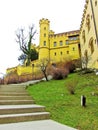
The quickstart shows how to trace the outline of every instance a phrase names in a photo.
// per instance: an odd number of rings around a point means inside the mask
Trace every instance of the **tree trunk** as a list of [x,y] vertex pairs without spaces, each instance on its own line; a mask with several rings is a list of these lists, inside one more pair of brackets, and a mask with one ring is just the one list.
[[46,79],[47,82],[48,80],[47,76],[44,70],[43,73]]

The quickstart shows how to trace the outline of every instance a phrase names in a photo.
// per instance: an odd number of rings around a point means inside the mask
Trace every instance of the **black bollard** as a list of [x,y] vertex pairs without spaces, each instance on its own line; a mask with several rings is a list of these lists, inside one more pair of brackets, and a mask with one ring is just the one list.
[[81,106],[85,107],[86,105],[86,98],[83,94],[81,97]]

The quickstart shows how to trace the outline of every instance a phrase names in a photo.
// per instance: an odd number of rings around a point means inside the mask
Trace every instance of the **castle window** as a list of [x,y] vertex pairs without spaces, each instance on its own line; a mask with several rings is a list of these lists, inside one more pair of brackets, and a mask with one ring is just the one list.
[[88,14],[86,18],[86,25],[88,29],[89,32],[90,28],[90,15]]
[[91,18],[92,20],[92,16],[91,14]]
[[85,44],[86,39],[85,36],[85,30],[83,30],[82,35],[82,37]]
[[67,40],[65,42],[67,46],[69,43],[69,41]]
[[54,41],[54,47],[58,46],[57,45],[56,41],[55,43]]
[[97,6],[97,0],[95,0],[95,6]]
[[69,51],[67,51],[67,54],[69,54]]
[[78,35],[74,35],[76,36],[69,36],[69,40],[74,41],[78,39]]
[[[88,61],[88,51],[86,49],[84,52],[84,58],[85,62],[89,62]],[[87,64],[88,63],[86,63],[86,64]]]
[[87,69],[88,61],[89,60],[88,55],[88,51],[86,49],[84,52],[84,56],[82,58],[82,67],[86,69]]
[[89,42],[89,46],[91,51],[91,55],[94,51],[94,47],[93,42],[93,38],[91,38]]
[[46,37],[46,33],[45,32],[44,37]]
[[75,51],[75,47],[73,47],[72,50]]
[[61,55],[64,53],[60,52]]
[[84,55],[86,57],[88,57],[88,52],[89,51],[85,50]]
[[63,44],[62,40],[61,42],[60,40],[60,46],[64,45]]
[[56,52],[54,54],[56,57]]
[[45,40],[43,44],[44,44],[45,47],[46,45],[46,41]]
[[46,30],[46,27],[44,27],[44,30]]
[[96,38],[95,40],[95,45],[96,43]]

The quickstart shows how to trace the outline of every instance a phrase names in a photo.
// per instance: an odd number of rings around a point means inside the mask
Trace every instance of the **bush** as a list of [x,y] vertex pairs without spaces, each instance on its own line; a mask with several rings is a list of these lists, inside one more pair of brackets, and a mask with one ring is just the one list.
[[63,68],[54,68],[52,72],[53,79],[59,80],[67,77],[69,72],[65,69]]
[[73,73],[75,69],[75,65],[73,61],[69,61],[65,63],[65,68],[69,70],[69,73]]
[[64,62],[61,62],[57,63],[57,67],[60,68],[61,68],[61,67],[66,69],[70,72],[68,73],[73,73],[76,68],[76,62],[78,61],[74,60],[68,60]]
[[0,80],[0,84],[4,84],[4,81],[1,77]]
[[13,84],[14,82],[14,84],[18,83],[18,76],[16,72],[12,72],[10,73],[4,77],[4,83],[7,84]]
[[76,87],[78,82],[75,80],[71,81],[69,81],[66,85],[67,89],[70,94],[75,94],[75,87]]

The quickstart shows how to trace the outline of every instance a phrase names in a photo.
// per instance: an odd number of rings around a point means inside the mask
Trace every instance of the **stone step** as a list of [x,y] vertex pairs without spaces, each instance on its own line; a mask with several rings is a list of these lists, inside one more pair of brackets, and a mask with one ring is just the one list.
[[6,85],[0,85],[0,88],[7,88],[5,87],[9,88],[13,88],[11,87],[15,88],[19,87],[20,88],[25,88],[27,86],[25,85],[21,85],[13,84],[10,84]]
[[28,93],[26,90],[22,91],[16,91],[18,90],[10,91],[4,91],[6,90],[2,91],[0,89],[0,93]]
[[12,95],[14,96],[0,96],[0,100],[25,100],[23,99],[28,100],[32,100],[32,97],[30,96],[16,96]]
[[4,90],[8,91],[8,90],[12,91],[17,90],[21,90],[21,91],[26,89],[27,88],[22,86],[18,87],[20,86],[15,86],[3,87],[0,86],[0,91],[4,91]]
[[29,104],[34,104],[35,103],[34,100],[0,100],[0,105],[16,105]]
[[0,108],[0,115],[7,114],[13,114],[26,113],[31,113],[34,112],[32,113],[37,112],[44,112],[45,111],[45,107],[43,106],[32,104],[34,105],[1,105]]
[[0,88],[0,92],[8,92],[12,93],[17,92],[22,93],[26,92],[25,93],[28,91],[24,90],[16,90],[18,89],[12,90],[6,90],[8,89],[2,90]]
[[30,95],[26,92],[0,92],[0,96],[27,96]]
[[38,120],[42,120],[49,119],[50,115],[49,112],[37,112],[35,113],[30,113],[20,114],[16,114],[4,115],[0,115],[0,124],[12,123],[19,122],[32,121]]
[[40,120],[44,120],[49,119],[50,115],[49,112],[45,112],[45,107],[39,105],[33,104],[36,102],[31,98],[33,97],[29,96],[28,92],[25,88],[24,86],[10,85],[3,85],[5,86],[0,86],[0,124],[12,123],[19,122],[31,121]]

